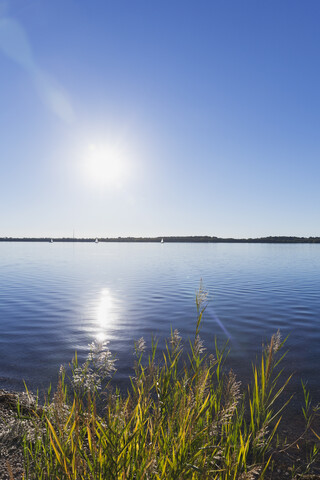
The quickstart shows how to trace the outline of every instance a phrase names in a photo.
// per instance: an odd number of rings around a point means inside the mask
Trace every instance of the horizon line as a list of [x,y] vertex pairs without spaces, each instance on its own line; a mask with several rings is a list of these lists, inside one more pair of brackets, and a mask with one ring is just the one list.
[[102,242],[151,242],[149,243],[159,242],[176,243],[182,242],[185,243],[220,243],[226,242],[233,243],[253,243],[257,242],[264,243],[320,243],[320,237],[316,236],[312,236],[306,237],[302,236],[282,235],[258,237],[237,238],[231,237],[221,237],[205,235],[177,235],[163,236],[159,235],[159,236],[150,237],[146,236],[138,237],[134,236],[118,237],[55,237],[48,236],[40,237],[14,237],[12,236],[0,237],[0,242],[29,242],[93,242],[97,243]]

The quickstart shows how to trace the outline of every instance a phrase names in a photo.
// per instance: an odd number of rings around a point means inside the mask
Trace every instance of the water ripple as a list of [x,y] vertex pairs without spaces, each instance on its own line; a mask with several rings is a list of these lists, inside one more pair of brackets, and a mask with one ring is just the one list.
[[209,293],[209,301],[201,333],[208,347],[213,345],[215,335],[221,343],[229,340],[231,349],[230,362],[238,373],[243,376],[271,334],[280,329],[284,335],[290,334],[287,343],[290,352],[285,364],[307,378],[315,393],[319,393],[319,380],[315,366],[320,362],[320,297],[320,245],[165,244],[161,246],[157,244],[25,244],[1,243],[0,249],[0,350],[2,361],[0,367],[0,388],[17,388],[25,378],[31,387],[47,386],[50,381],[56,381],[56,373],[60,363],[69,363],[75,350],[79,350],[79,358],[84,358],[88,350],[88,343],[97,338],[103,338],[110,341],[110,347],[117,352],[119,360],[118,378],[121,379],[132,373],[132,359],[133,341],[143,335],[150,342],[151,334],[155,334],[163,345],[172,328],[176,328],[187,337],[192,337],[196,319],[195,296],[201,277]]

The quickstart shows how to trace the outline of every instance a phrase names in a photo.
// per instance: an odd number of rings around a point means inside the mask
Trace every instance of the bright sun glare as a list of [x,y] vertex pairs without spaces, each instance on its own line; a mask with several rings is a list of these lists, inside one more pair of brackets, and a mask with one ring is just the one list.
[[95,309],[97,331],[95,336],[97,340],[101,342],[106,340],[108,330],[114,327],[118,320],[119,312],[119,304],[113,294],[107,288],[103,288],[101,292],[97,303]]
[[94,186],[105,187],[111,188],[112,187],[118,188],[122,186],[128,174],[128,165],[126,161],[126,156],[122,149],[118,146],[104,145],[91,144],[87,151],[85,161],[85,170],[86,180]]

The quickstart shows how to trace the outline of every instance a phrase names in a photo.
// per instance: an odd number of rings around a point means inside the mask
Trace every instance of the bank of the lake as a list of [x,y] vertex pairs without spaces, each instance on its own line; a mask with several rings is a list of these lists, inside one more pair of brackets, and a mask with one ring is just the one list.
[[0,480],[50,480],[54,478],[87,480],[110,478],[117,471],[117,478],[125,477],[129,480],[143,476],[151,480],[183,478],[188,479],[218,478],[222,480],[250,480],[318,479],[320,474],[319,414],[311,403],[308,391],[305,387],[300,418],[292,418],[289,429],[284,419],[290,400],[287,390],[289,379],[281,372],[284,344],[278,331],[272,336],[256,363],[248,385],[242,385],[228,367],[226,352],[217,346],[213,354],[206,351],[200,335],[206,293],[200,291],[197,298],[198,316],[193,339],[189,347],[187,361],[183,359],[183,343],[178,331],[172,331],[165,350],[157,361],[155,344],[150,357],[146,356],[146,343],[142,337],[135,343],[134,374],[131,379],[131,386],[126,393],[120,393],[110,379],[115,372],[115,359],[105,344],[93,343],[85,363],[79,365],[76,356],[69,370],[60,369],[58,390],[47,394],[42,403],[29,392],[19,393],[0,391]]

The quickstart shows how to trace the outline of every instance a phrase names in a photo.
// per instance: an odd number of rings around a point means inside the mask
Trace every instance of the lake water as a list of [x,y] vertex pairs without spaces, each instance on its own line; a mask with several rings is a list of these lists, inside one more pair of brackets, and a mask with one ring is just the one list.
[[67,365],[76,349],[83,360],[88,352],[88,344],[97,339],[108,339],[110,348],[118,357],[116,378],[120,383],[132,373],[133,355],[133,341],[142,336],[150,343],[151,334],[158,336],[160,348],[173,328],[177,328],[185,340],[194,333],[196,315],[195,294],[201,278],[209,294],[209,303],[205,314],[201,333],[208,351],[212,350],[215,335],[221,344],[229,339],[230,356],[229,363],[242,379],[251,371],[251,363],[261,351],[261,344],[280,328],[283,337],[289,335],[286,346],[290,350],[285,360],[286,372],[296,372],[291,388],[296,388],[301,378],[307,380],[314,399],[320,400],[319,364],[320,356],[320,245],[232,244],[78,243],[3,243],[0,248],[0,388],[23,389],[23,379],[30,388],[46,388],[49,383],[57,381],[57,372],[61,364]]

